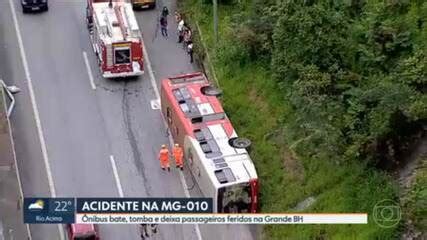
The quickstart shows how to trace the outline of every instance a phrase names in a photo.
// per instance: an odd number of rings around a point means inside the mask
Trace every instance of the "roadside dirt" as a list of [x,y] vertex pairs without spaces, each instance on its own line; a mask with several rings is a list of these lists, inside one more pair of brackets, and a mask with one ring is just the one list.
[[23,215],[22,208],[19,207],[19,204],[22,199],[18,177],[14,159],[11,141],[9,133],[9,127],[7,118],[5,113],[6,109],[3,103],[2,89],[0,89],[0,165],[0,239],[29,239],[27,229],[25,224],[23,224]]
[[401,196],[405,195],[412,184],[414,179],[416,175],[416,169],[419,164],[419,160],[423,157],[427,157],[427,134],[424,135],[418,142],[414,147],[410,154],[401,161],[405,163],[404,167],[398,170],[398,179],[401,191],[400,192]]
[[[400,169],[399,169],[397,174],[399,186],[399,195],[401,203],[405,205],[413,185],[415,184],[415,180],[417,176],[418,170],[422,165],[421,161],[425,161],[427,158],[427,134],[423,134],[419,141],[414,146],[411,152],[401,161],[406,164]],[[403,212],[404,229],[401,238],[403,240],[410,240],[427,239],[427,233],[420,229],[417,229],[412,221],[411,217],[409,217]]]

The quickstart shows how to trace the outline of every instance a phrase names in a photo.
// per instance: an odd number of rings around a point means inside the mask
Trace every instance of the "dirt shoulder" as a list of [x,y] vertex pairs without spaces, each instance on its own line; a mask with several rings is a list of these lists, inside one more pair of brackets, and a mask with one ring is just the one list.
[[425,217],[427,213],[427,139],[427,135],[424,135],[416,145],[410,155],[407,156],[405,167],[400,170],[399,174],[400,194],[400,198],[402,205],[402,215],[405,228],[401,239],[427,239],[427,221]]
[[29,239],[27,227],[23,222],[23,215],[21,205],[21,192],[15,163],[9,129],[9,124],[6,115],[5,101],[2,89],[0,89],[0,240],[5,239]]

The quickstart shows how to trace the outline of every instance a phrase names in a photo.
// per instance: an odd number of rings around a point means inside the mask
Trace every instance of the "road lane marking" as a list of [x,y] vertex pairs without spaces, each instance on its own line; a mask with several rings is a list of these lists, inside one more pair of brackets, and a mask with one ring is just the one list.
[[[143,50],[144,58],[150,78],[150,80],[151,84],[156,96],[156,99],[160,99],[160,95],[159,92],[155,78],[151,65],[151,63],[144,42],[143,43]],[[184,175],[182,171],[179,171],[180,179],[182,185],[184,190],[184,193],[187,198],[191,197],[188,190],[188,186],[185,179]],[[198,224],[194,224],[197,237],[198,240],[202,240],[200,229]],[[170,146],[173,146],[173,140],[171,134],[169,134],[168,139],[169,137]],[[164,118],[163,114],[161,114],[163,121],[164,124],[167,128],[167,124]],[[142,37],[141,35],[141,39],[143,39]]]
[[[30,96],[31,103],[33,108],[34,117],[38,134],[45,167],[48,181],[49,188],[51,195],[54,199],[56,196],[55,186],[53,180],[51,169],[48,157],[46,144],[41,124],[41,122],[32,82],[26,57],[24,46],[18,21],[13,1],[9,0],[9,3],[11,11],[19,47],[21,58],[23,65],[24,70],[27,81],[27,85]],[[62,225],[58,224],[58,229],[61,240],[65,240],[64,231]]]
[[93,76],[89,62],[86,51],[83,51],[83,57],[85,62],[86,68],[89,78],[91,86],[93,90],[96,90],[96,87]]
[[[149,59],[145,44],[146,43],[142,42],[143,48],[144,59],[146,63],[147,69],[150,77],[150,81],[152,86],[155,93],[156,99],[160,99],[160,95],[159,92],[155,78],[154,73],[152,69],[150,60]],[[141,39],[143,39],[142,36],[141,37],[140,35]]]
[[[182,171],[179,171],[179,175],[181,183],[183,187],[185,196],[188,198],[192,197],[191,196],[188,190],[189,189],[185,179],[184,175]],[[202,238],[199,226],[198,224],[195,224],[195,229],[197,237],[198,240],[202,240]],[[168,134],[168,138],[169,140],[170,146],[174,146],[174,142],[171,134]],[[164,118],[163,119],[164,124],[166,124],[166,122]]]
[[160,108],[160,100],[158,99],[153,99],[155,100],[151,100],[150,103],[152,109],[155,110],[159,110]]
[[115,162],[114,157],[113,155],[110,155],[110,161],[111,163],[116,184],[119,194],[120,197],[124,197],[123,191],[120,179],[118,174],[117,167]]

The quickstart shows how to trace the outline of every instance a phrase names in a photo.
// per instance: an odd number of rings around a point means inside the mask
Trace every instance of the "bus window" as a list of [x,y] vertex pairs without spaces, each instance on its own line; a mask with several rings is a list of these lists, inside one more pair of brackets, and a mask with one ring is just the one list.
[[85,236],[75,237],[74,240],[96,240],[96,236],[95,235],[91,235],[89,236]]
[[115,57],[115,64],[129,64],[131,60],[130,59],[130,48],[126,47],[121,47],[119,48],[115,48],[115,53],[114,51]]
[[194,124],[195,123],[200,123],[204,120],[203,119],[202,117],[193,117],[195,118],[191,118],[191,122]]
[[194,162],[193,158],[193,154],[191,148],[189,148],[188,151],[188,155],[187,160],[188,158],[191,168],[193,166]]
[[203,116],[203,122],[207,122],[212,121],[221,120],[225,119],[225,114],[223,113],[213,113],[215,114],[211,114]]
[[217,200],[218,212],[231,213],[249,213],[250,211],[251,202],[250,187],[249,183],[243,183],[224,187],[218,189],[218,198]]

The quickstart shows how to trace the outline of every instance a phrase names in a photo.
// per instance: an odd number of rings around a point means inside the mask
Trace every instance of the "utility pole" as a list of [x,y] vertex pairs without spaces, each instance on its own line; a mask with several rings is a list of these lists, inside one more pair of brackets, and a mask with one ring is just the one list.
[[219,41],[218,40],[218,3],[217,1],[219,0],[213,0],[213,13],[214,17],[213,15],[214,21],[214,30],[215,42]]

